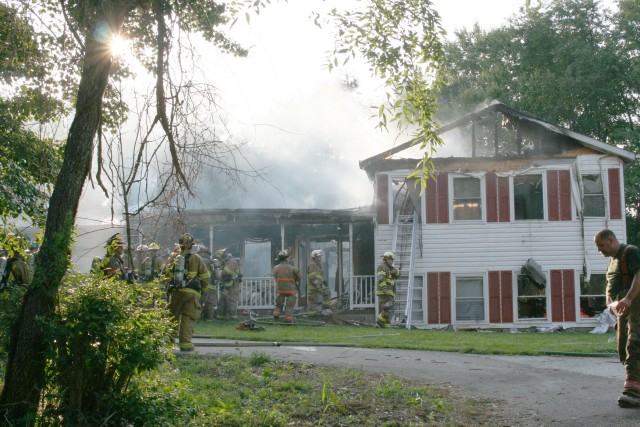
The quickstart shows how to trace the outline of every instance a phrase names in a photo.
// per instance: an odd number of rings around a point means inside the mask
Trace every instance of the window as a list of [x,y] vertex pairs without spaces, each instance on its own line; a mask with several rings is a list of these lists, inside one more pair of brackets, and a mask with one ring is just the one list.
[[485,316],[483,281],[483,277],[460,277],[456,279],[456,321],[485,321]]
[[589,282],[584,281],[584,276],[581,275],[580,282],[580,318],[591,318],[598,317],[606,308],[606,299],[605,295],[606,285],[606,274],[592,274]]
[[518,319],[547,319],[547,312],[546,308],[547,304],[546,286],[541,286],[537,284],[526,275],[518,275],[517,281],[518,283],[518,293],[517,297],[518,305]]
[[582,175],[583,198],[584,208],[583,214],[587,217],[605,217],[605,203],[602,179],[600,174],[597,175]]
[[515,220],[540,220],[544,219],[543,192],[542,174],[536,174],[534,175],[522,175],[513,177],[514,209]]
[[480,179],[471,177],[462,177],[460,178],[453,178],[453,212],[454,220],[482,220],[482,200]]

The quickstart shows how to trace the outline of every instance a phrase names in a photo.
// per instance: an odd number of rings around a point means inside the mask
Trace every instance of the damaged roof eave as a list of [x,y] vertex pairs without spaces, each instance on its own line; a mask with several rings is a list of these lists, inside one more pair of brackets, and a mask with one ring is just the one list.
[[[615,155],[628,162],[632,161],[636,159],[636,154],[615,146],[602,142],[587,136],[550,123],[530,115],[520,112],[509,107],[499,101],[495,100],[484,107],[458,119],[442,126],[434,132],[438,135],[461,126],[495,111],[499,111],[516,117],[521,120],[528,121],[544,128],[552,132],[564,135],[573,139],[579,142],[585,146],[601,153]],[[424,137],[418,137],[376,155],[370,157],[359,162],[360,168],[366,171],[371,178],[371,169],[375,169],[375,166],[389,157],[424,141]]]

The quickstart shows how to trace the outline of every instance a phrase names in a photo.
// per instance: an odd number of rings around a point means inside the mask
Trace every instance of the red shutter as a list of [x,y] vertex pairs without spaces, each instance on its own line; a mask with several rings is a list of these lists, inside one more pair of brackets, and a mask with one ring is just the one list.
[[448,173],[443,173],[438,175],[438,219],[437,223],[449,223],[449,211],[448,188]]
[[497,178],[495,173],[490,172],[485,175],[486,188],[486,192],[487,206],[486,210],[487,214],[487,222],[498,222],[498,210],[499,212],[498,201],[499,201],[498,197]]
[[566,170],[555,171],[550,169],[547,173],[547,188],[548,210],[548,217],[549,221],[572,220],[571,203],[571,191],[570,172]]
[[427,273],[428,307],[428,324],[449,324],[451,321],[451,301],[450,278],[450,273],[446,272],[442,273],[435,272]]
[[389,188],[388,175],[386,174],[382,174],[377,176],[376,200],[377,214],[377,224],[389,224],[389,196],[388,192]]
[[451,323],[451,276],[449,272],[440,273],[440,282],[441,298],[440,302],[441,316],[441,323],[445,323],[447,324]]
[[550,290],[551,294],[551,307],[552,315],[551,320],[554,322],[563,322],[563,305],[562,296],[563,292],[562,279],[562,270],[551,270],[550,274],[551,282]]
[[491,271],[488,273],[489,285],[489,323],[501,323],[501,296],[500,273],[497,271]]
[[611,219],[622,219],[622,197],[621,193],[620,176],[620,169],[614,168],[608,170],[609,201],[609,213]]
[[426,220],[427,223],[437,223],[437,179],[428,179],[425,191],[425,198]]
[[558,179],[558,171],[550,170],[547,173],[547,187],[548,209],[548,221],[559,221],[559,202]]
[[513,308],[512,285],[512,271],[489,271],[489,319],[490,323],[509,323],[513,321]]
[[439,301],[439,278],[438,273],[433,272],[427,274],[428,310],[428,324],[440,324]]
[[502,271],[500,274],[501,279],[502,301],[502,321],[505,323],[509,323],[513,322],[513,294],[512,289],[513,275],[511,271]]
[[566,170],[561,170],[563,171],[559,171],[559,181],[560,203],[560,219],[564,221],[569,221],[572,219],[571,204],[571,184],[570,171]]
[[564,314],[564,321],[568,322],[576,320],[575,297],[574,270],[563,270],[563,282]]
[[500,222],[510,222],[510,196],[509,192],[510,190],[508,177],[499,177],[498,180],[498,210],[499,218]]

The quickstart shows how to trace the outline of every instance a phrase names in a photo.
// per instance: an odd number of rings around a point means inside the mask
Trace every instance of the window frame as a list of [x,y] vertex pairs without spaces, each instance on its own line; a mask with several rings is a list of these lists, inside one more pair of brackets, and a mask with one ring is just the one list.
[[[452,308],[452,321],[458,324],[469,324],[488,323],[488,284],[486,274],[482,273],[466,273],[464,274],[458,274],[452,275],[452,282],[453,292],[451,300]],[[458,303],[459,299],[458,294],[458,279],[478,279],[481,281],[482,291],[482,302],[483,318],[476,320],[458,320]],[[474,300],[478,299],[480,297],[463,297],[463,299]]]
[[[550,281],[548,276],[548,272],[543,272],[546,278],[546,282],[543,296],[530,295],[522,296],[520,294],[520,285],[519,278],[526,275],[521,273],[520,271],[516,271],[514,276],[515,280],[515,290],[514,297],[515,309],[514,316],[515,322],[532,322],[549,321],[551,320],[550,305]],[[536,298],[540,299],[544,298],[544,302],[543,306],[545,311],[545,317],[520,317],[520,304],[521,298],[530,299]]]
[[[605,178],[601,173],[586,173],[582,172],[580,176],[581,180],[581,184],[583,209],[583,216],[589,218],[608,218],[608,211],[607,196],[605,188],[606,187]],[[600,196],[602,205],[602,215],[586,215],[586,205],[587,196],[591,197],[596,196]],[[584,184],[584,178],[588,176],[599,176],[601,185],[601,193],[598,194],[594,193],[587,195]]]
[[[462,175],[450,174],[449,179],[449,203],[450,221],[453,223],[478,223],[486,221],[486,197],[485,180],[484,176],[480,177],[477,177],[469,175]],[[455,213],[456,211],[454,207],[455,203],[455,179],[474,179],[478,180],[479,190],[480,214],[480,218],[474,219],[455,219]]]
[[582,300],[585,298],[604,298],[603,312],[606,307],[606,272],[591,272],[591,280],[595,276],[601,276],[600,278],[604,286],[603,290],[604,294],[583,294],[582,291],[583,291],[584,275],[582,274],[579,275],[579,286],[577,294],[578,306],[578,319],[583,321],[587,321],[597,319],[601,312],[598,313],[593,316],[585,317],[582,316],[583,312],[582,307]]
[[[516,175],[511,177],[510,187],[511,189],[511,202],[512,222],[538,221],[543,221],[547,220],[547,188],[546,175],[543,170],[529,173]],[[518,219],[516,216],[516,195],[515,188],[516,186],[515,179],[519,177],[528,176],[532,176],[536,175],[541,177],[542,193],[542,218],[530,219]]]

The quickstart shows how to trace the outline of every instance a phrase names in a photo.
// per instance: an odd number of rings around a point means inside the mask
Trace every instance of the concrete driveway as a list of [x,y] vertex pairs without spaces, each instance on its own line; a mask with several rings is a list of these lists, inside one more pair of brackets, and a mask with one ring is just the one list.
[[265,352],[275,359],[298,363],[306,363],[360,369],[364,371],[377,373],[387,371],[399,377],[434,385],[451,388],[456,393],[496,401],[496,426],[568,426],[593,427],[610,426],[623,427],[640,426],[640,409],[622,409],[617,406],[617,398],[624,382],[624,370],[617,358],[549,356],[540,357],[477,355],[426,351],[354,348],[329,346],[289,345],[273,343],[239,342],[195,338],[196,352],[200,354],[224,355],[233,354],[248,355],[256,351]]

